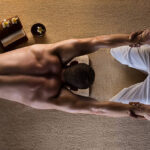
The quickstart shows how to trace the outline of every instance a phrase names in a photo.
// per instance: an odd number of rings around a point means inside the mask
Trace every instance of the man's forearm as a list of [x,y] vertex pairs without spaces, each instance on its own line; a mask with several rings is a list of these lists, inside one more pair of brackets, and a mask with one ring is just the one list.
[[134,110],[134,107],[127,104],[120,103],[114,102],[105,101],[103,102],[95,101],[94,103],[93,101],[91,107],[89,104],[90,109],[89,107],[91,114],[93,114],[106,116],[113,117],[126,117],[130,116],[130,112],[133,108]]
[[94,49],[98,49],[103,47],[106,48],[110,48],[124,45],[128,45],[133,44],[130,40],[129,38],[129,34],[114,34],[110,35],[105,35],[94,37],[92,40],[93,45]]
[[[139,112],[139,108],[133,105],[120,103],[116,102],[105,101],[101,102],[94,100],[96,101],[89,101],[83,102],[81,101],[73,104],[72,107],[73,108],[78,110],[77,113],[93,114],[98,115],[112,117],[131,117],[129,116],[136,117],[145,118],[143,117],[146,112],[143,110],[140,110]],[[142,111],[142,113],[140,112]]]
[[100,49],[101,48],[111,48],[119,46],[135,44],[129,39],[129,34],[113,34],[111,35],[103,35],[89,38],[75,39],[67,40],[63,42],[60,42],[58,45],[60,44],[58,51],[59,56],[66,61],[67,59],[67,61],[75,57],[83,55],[92,53]]
[[106,101],[102,102],[97,102],[96,106],[97,105],[95,108],[92,108],[92,112],[95,114],[97,113],[98,115],[100,109],[100,112],[102,112],[102,115],[112,117],[126,117],[130,116],[131,110],[133,113],[136,108],[135,107],[128,104],[126,104],[115,102]]
[[79,96],[72,94],[66,93],[63,95],[64,96],[59,98],[54,100],[55,101],[50,100],[50,104],[51,103],[55,105],[57,110],[59,110],[71,113],[75,113],[92,114],[101,115],[105,116],[114,117],[125,117],[130,116],[130,111],[133,110],[134,112],[135,107],[127,104],[125,104],[113,102],[108,101],[100,102],[89,97],[85,97]]

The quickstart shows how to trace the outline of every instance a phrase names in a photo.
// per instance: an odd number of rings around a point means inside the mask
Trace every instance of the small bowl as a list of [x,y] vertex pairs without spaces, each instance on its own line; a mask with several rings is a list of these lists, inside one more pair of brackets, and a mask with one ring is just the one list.
[[46,29],[44,25],[40,23],[38,23],[34,24],[31,28],[31,33],[35,36],[44,36],[46,31]]

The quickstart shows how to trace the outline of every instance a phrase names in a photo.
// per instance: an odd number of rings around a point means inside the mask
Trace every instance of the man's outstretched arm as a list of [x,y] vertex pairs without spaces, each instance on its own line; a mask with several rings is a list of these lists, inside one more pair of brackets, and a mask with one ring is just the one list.
[[124,104],[120,103],[105,101],[107,102],[100,102],[94,99],[87,97],[80,96],[76,95],[65,89],[62,89],[62,90],[59,97],[57,98],[51,98],[52,94],[55,90],[54,86],[52,85],[53,81],[45,79],[41,77],[36,77],[20,75],[18,76],[0,76],[0,98],[6,99],[20,103],[36,109],[53,109],[67,112],[71,113],[75,113],[92,114],[105,116],[114,117],[125,117],[130,116],[131,112],[137,114],[135,115],[139,115],[144,116],[145,114],[149,115],[150,113],[150,106],[141,105],[143,107],[141,111],[139,111],[139,108],[133,105]]
[[71,39],[59,42],[49,45],[47,45],[47,50],[51,53],[53,53],[59,56],[63,63],[67,63],[68,62],[73,58],[77,56],[79,56],[95,52],[96,51],[100,48],[110,48],[125,45],[129,45],[134,43],[129,39],[130,35],[131,34],[114,34],[110,35],[103,35],[89,38],[75,39]]
[[134,105],[120,103],[107,101],[100,102],[92,98],[88,97],[79,96],[72,93],[66,89],[63,89],[61,92],[59,97],[57,98],[51,98],[46,101],[35,101],[33,102],[31,107],[38,109],[53,109],[76,114],[80,113],[85,114],[91,114],[103,116],[114,117],[130,117],[130,116],[138,118],[138,117],[143,118],[144,118],[145,113],[147,115],[149,115],[150,110],[150,106],[147,107],[147,110],[145,110],[145,105],[142,105],[143,108],[142,109]]
[[[100,48],[105,47],[113,47],[132,44],[136,41],[137,37],[135,40],[129,40],[129,34],[115,34],[111,35],[104,35],[90,38],[76,39],[72,39],[59,42],[52,44],[35,44],[35,45],[22,48],[8,52],[1,54],[0,55],[0,73],[1,75],[14,74],[26,74],[30,75],[37,74],[43,74],[47,68],[45,67],[49,60],[49,55],[54,55],[59,57],[63,64],[65,64],[69,62],[72,58],[86,54],[88,54],[94,52]],[[130,37],[132,37],[131,34]]]

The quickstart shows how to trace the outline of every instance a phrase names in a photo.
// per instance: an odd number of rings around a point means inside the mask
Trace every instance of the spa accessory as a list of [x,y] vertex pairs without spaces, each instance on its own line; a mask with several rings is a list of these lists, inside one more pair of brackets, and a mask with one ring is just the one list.
[[20,20],[18,16],[16,16],[8,19],[4,19],[0,24],[0,47],[4,50],[9,50],[13,48],[15,46],[19,44],[28,40],[28,39],[23,29],[23,27]]
[[38,23],[34,24],[31,28],[31,31],[34,36],[44,36],[46,31],[46,29],[44,25],[40,23]]

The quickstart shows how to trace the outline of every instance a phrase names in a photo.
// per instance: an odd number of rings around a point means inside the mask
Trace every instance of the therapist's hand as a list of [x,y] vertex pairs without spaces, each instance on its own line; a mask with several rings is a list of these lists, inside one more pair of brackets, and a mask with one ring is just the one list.
[[130,102],[129,104],[135,107],[137,109],[133,111],[133,113],[129,114],[133,117],[138,118],[142,118],[148,120],[150,120],[150,105],[146,105],[138,102]]
[[150,44],[150,29],[144,29],[146,30],[134,32],[130,34],[129,38],[131,42],[132,42],[134,43],[129,46],[134,47],[135,47],[145,44]]

